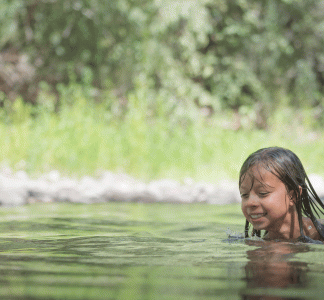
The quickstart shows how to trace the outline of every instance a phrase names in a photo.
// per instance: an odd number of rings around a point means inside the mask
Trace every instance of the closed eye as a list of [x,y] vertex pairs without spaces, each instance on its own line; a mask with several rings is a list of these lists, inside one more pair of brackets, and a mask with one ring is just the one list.
[[259,193],[260,197],[265,197],[270,193],[268,192],[261,192]]
[[248,197],[248,194],[241,194],[241,198],[244,199]]

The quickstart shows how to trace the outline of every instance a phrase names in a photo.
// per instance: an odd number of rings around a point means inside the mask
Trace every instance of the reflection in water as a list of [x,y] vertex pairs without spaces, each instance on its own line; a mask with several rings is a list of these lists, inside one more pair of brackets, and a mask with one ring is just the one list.
[[[305,252],[310,251],[308,244],[296,244],[285,242],[247,241],[247,244],[255,246],[261,246],[260,248],[247,251],[247,256],[249,260],[245,268],[247,285],[246,292],[242,295],[242,299],[247,300],[280,300],[301,299],[303,298],[297,297],[299,298],[274,295],[269,295],[269,290],[279,289],[292,287],[296,288],[305,287],[307,284],[306,272],[307,274],[307,263],[303,262],[294,262],[287,260],[296,253]],[[264,294],[266,290],[262,289],[258,293],[257,289],[259,288],[267,288],[267,294]]]
[[[226,227],[225,217],[220,218],[221,206],[213,211],[212,221],[205,221],[206,215],[210,214],[211,207],[202,205],[177,206],[164,204],[157,205],[124,203],[108,203],[104,205],[80,206],[60,204],[56,206],[26,207],[11,215],[6,211],[0,211],[0,299],[57,300],[127,300],[131,299],[184,300],[293,299],[291,292],[295,294],[295,299],[310,299],[322,300],[324,289],[324,247],[312,245],[247,241],[234,231],[242,229],[240,225],[232,227],[229,239],[224,241]],[[298,256],[299,262],[290,261],[291,256]],[[224,225],[213,220],[224,220]],[[235,219],[235,215],[226,218]]]

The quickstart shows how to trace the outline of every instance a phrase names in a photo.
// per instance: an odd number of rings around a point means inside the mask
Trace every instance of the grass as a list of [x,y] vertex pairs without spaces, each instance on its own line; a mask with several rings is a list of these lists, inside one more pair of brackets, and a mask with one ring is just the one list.
[[179,105],[173,110],[168,108],[168,104],[162,99],[147,100],[148,96],[142,93],[130,94],[128,100],[128,110],[116,117],[116,102],[113,98],[105,102],[97,103],[83,91],[81,86],[75,84],[65,88],[59,97],[62,104],[56,112],[50,104],[54,102],[49,93],[40,94],[39,104],[36,109],[24,103],[21,99],[17,99],[12,106],[1,108],[0,133],[2,143],[0,162],[16,170],[23,169],[34,175],[56,169],[67,175],[96,175],[105,170],[116,172],[124,172],[142,179],[149,180],[156,178],[171,178],[179,180],[189,177],[195,180],[214,181],[224,179],[236,179],[241,165],[248,155],[259,148],[276,145],[286,147],[294,151],[302,160],[308,173],[324,174],[324,146],[323,131],[312,132],[294,121],[293,114],[290,119],[285,119],[285,114],[290,115],[292,110],[281,110],[271,118],[271,128],[267,131],[246,129],[236,131],[224,128],[223,123],[231,119],[231,115],[217,114],[208,120],[192,108]]

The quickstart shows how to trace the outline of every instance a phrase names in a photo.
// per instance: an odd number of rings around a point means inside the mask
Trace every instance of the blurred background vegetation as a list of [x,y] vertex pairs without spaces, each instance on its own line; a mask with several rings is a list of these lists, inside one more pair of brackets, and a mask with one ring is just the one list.
[[235,179],[241,164],[247,155],[259,148],[274,145],[288,147],[298,154],[309,172],[324,174],[324,50],[324,1],[319,0],[115,0],[2,0],[0,4],[0,127],[1,145],[0,162],[16,170],[23,169],[33,174],[56,169],[68,174],[95,175],[104,170],[121,171],[145,179],[164,177],[180,179],[190,177],[199,180]]

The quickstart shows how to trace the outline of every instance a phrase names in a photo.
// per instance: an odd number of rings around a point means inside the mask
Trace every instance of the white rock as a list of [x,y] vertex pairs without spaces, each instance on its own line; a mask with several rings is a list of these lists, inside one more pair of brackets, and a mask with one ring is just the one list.
[[195,197],[194,192],[194,187],[187,185],[182,185],[178,182],[174,180],[165,179],[153,181],[148,184],[147,188],[148,192],[155,196],[158,202],[165,202],[186,203],[193,202]]
[[[79,180],[61,177],[59,172],[54,170],[36,179],[31,179],[25,171],[20,171],[15,174],[3,169],[0,173],[0,203],[3,205],[21,205],[26,203],[60,201],[67,201],[75,203],[94,203],[108,201],[141,202],[162,202],[185,203],[201,202],[212,204],[221,204],[238,203],[241,201],[237,184],[236,182],[228,181],[222,181],[218,183],[195,182],[190,178],[184,180],[182,184],[174,180],[167,179],[155,180],[148,183],[138,180],[126,174],[115,174],[111,172],[106,172],[98,179],[86,176]],[[324,200],[324,181],[323,177],[312,173],[309,177],[312,184],[319,196]]]
[[324,181],[323,177],[320,176],[316,174],[311,174],[309,177],[309,179],[313,187],[320,198],[324,198]]
[[58,182],[60,180],[61,176],[60,177],[60,172],[56,170],[53,170],[48,173],[43,175],[42,177],[50,181],[51,182]]
[[0,204],[6,206],[16,206],[26,204],[27,194],[26,190],[22,188],[5,188],[5,190],[2,186],[0,189]]
[[66,187],[57,190],[54,196],[54,199],[59,202],[64,202],[83,203],[87,203],[87,199],[84,199],[79,191],[71,187]]
[[21,170],[17,172],[16,171],[15,178],[16,178],[21,181],[26,181],[26,182],[30,180],[26,171]]

